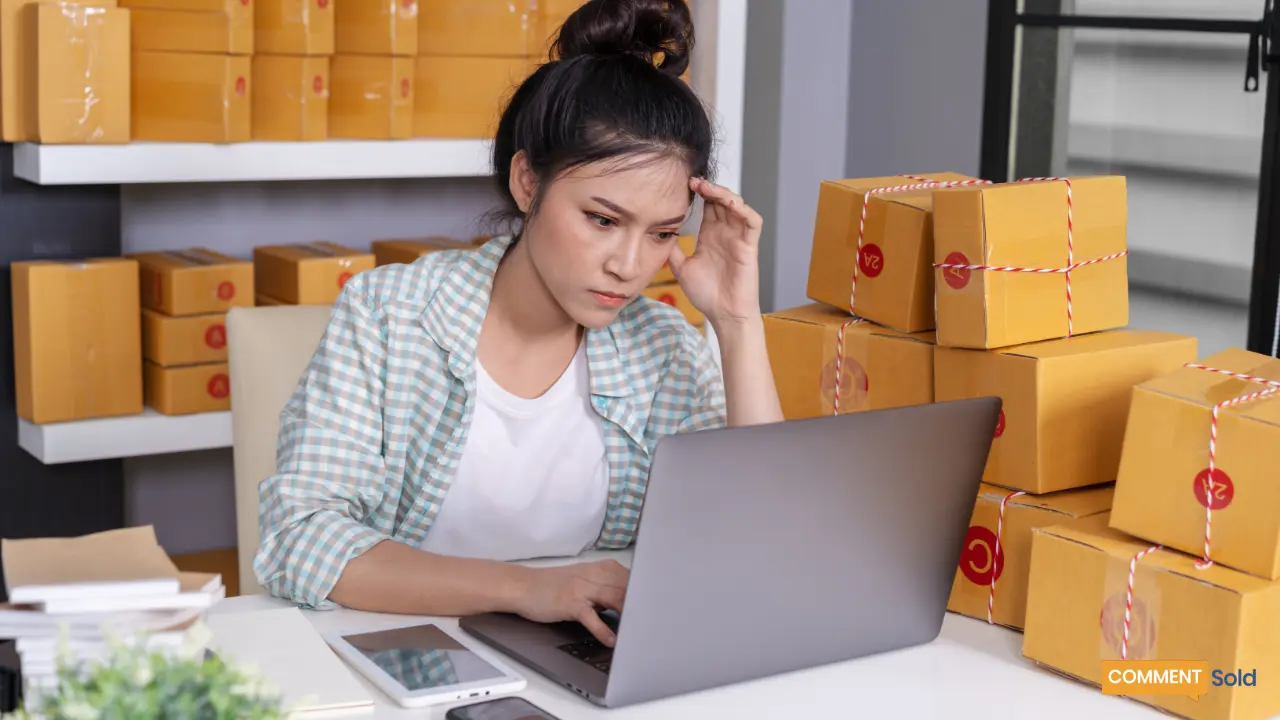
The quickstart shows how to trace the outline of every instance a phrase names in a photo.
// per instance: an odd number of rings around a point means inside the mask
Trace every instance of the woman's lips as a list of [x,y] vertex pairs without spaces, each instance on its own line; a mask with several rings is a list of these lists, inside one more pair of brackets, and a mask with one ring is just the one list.
[[598,303],[607,307],[613,308],[620,307],[625,304],[628,298],[624,295],[617,294],[592,290],[591,293]]

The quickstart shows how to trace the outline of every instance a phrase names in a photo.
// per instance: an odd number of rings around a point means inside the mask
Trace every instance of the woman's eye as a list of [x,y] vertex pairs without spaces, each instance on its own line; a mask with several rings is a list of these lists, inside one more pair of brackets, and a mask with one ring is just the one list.
[[666,231],[658,233],[659,239],[665,241],[673,239],[677,237],[678,233],[669,231]]
[[588,215],[591,221],[602,227],[611,227],[615,224],[613,220],[607,217],[593,213],[589,213]]

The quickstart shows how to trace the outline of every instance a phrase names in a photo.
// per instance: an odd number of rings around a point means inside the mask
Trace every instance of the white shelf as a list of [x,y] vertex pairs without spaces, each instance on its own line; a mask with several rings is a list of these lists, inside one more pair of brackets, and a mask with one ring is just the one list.
[[166,416],[147,408],[143,414],[39,425],[18,418],[18,445],[45,464],[55,464],[151,455],[232,447],[232,425],[230,412],[217,412],[178,416]]
[[252,142],[227,144],[137,142],[123,145],[61,145],[17,144],[14,149],[14,171],[16,177],[42,185],[69,185],[381,179],[386,178],[437,178],[478,177],[491,175],[491,140],[468,140],[423,139],[387,141]]

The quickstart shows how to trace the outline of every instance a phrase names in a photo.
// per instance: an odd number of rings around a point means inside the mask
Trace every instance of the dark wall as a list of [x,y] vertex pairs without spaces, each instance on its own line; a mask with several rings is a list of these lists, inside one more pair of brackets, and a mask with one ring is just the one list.
[[[12,305],[10,263],[23,260],[117,256],[121,253],[120,186],[48,187],[35,185],[13,177],[13,147],[0,143],[0,538],[76,535],[123,526],[123,464],[121,459],[46,466],[18,447],[13,362]],[[0,601],[5,597],[4,587],[0,584]]]

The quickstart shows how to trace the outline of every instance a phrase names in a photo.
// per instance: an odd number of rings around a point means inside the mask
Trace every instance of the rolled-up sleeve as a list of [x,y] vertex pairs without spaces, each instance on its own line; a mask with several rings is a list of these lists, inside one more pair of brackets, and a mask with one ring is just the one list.
[[708,341],[698,336],[697,341],[691,343],[692,352],[686,353],[687,363],[680,364],[677,384],[694,388],[686,415],[679,424],[677,432],[681,433],[720,428],[727,425],[727,405],[722,372],[713,355]]
[[253,564],[258,582],[271,594],[314,609],[329,609],[336,605],[327,598],[348,562],[389,536],[372,521],[386,488],[386,467],[383,456],[382,403],[387,350],[385,331],[363,297],[359,275],[347,284],[335,307],[320,344],[280,417],[276,474],[261,483],[259,490],[260,545]]

